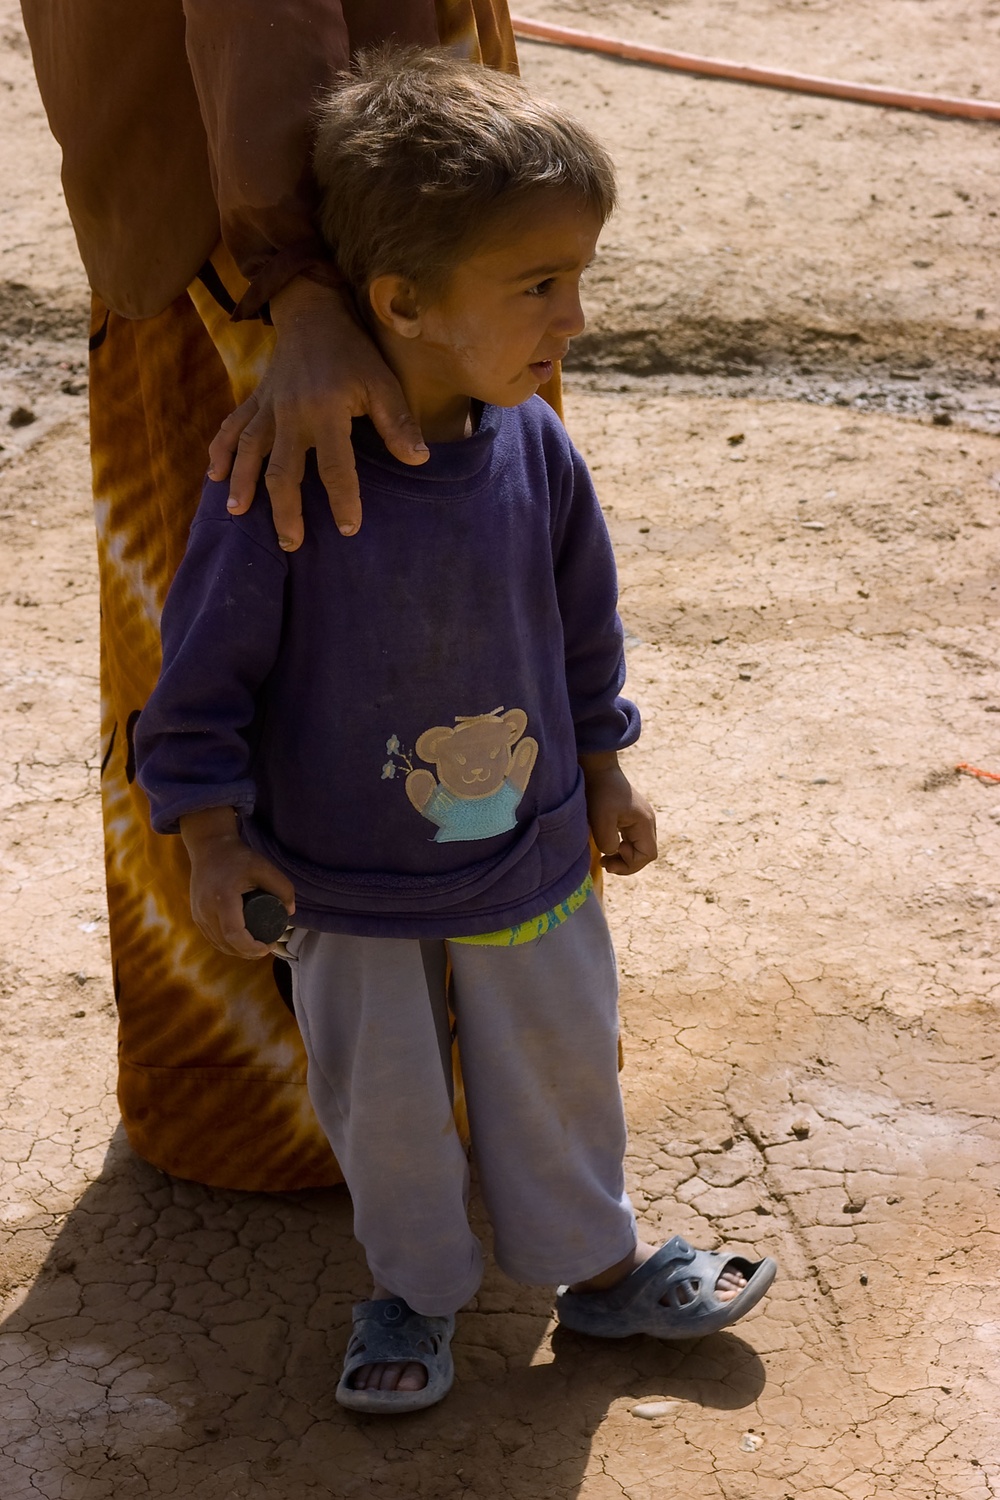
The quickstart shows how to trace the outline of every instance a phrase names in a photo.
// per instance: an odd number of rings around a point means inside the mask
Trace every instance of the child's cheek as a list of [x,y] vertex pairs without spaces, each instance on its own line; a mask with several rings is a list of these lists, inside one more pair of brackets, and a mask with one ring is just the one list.
[[474,331],[469,325],[468,320],[451,318],[427,316],[424,321],[423,339],[425,347],[436,352],[461,365],[470,365],[475,354]]

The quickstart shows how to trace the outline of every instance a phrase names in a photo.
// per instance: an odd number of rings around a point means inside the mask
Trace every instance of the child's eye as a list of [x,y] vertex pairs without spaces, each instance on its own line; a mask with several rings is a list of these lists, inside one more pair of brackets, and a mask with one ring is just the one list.
[[555,278],[549,277],[527,289],[527,295],[536,297],[545,295],[547,291],[551,289],[554,284]]

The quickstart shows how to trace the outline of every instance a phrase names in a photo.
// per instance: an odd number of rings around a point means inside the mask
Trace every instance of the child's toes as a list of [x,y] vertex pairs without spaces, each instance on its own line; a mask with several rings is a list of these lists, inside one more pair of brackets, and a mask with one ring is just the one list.
[[409,1391],[423,1389],[427,1383],[427,1372],[426,1367],[418,1363],[410,1363],[404,1366],[391,1367],[399,1372],[395,1389]]
[[728,1266],[721,1272],[715,1286],[715,1294],[719,1301],[724,1303],[733,1299],[747,1284],[747,1278],[736,1266]]
[[412,1362],[404,1364],[394,1363],[366,1365],[356,1370],[352,1383],[355,1390],[410,1391],[423,1389],[427,1382],[427,1372],[422,1364]]

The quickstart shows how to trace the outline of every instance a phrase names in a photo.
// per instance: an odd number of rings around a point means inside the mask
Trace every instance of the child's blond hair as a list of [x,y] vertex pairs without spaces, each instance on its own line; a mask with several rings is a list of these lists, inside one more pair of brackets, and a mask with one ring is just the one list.
[[353,72],[318,106],[314,164],[321,191],[320,225],[343,273],[361,296],[376,276],[395,273],[433,290],[442,286],[455,266],[547,191],[574,197],[605,222],[616,205],[614,169],[607,152],[589,132],[555,105],[533,97],[517,78],[466,62],[443,51],[382,47],[358,56]]

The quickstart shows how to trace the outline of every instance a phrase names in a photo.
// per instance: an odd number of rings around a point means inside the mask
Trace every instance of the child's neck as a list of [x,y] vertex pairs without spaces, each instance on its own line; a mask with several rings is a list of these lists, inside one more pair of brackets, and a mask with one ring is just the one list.
[[427,443],[438,443],[460,441],[473,435],[472,397],[443,386],[428,372],[420,351],[411,344],[379,328],[376,334],[376,340],[387,363],[399,382],[408,408]]
[[403,392],[409,408],[427,444],[460,441],[473,435],[472,402],[468,396],[456,395],[445,397],[436,397],[431,393],[414,389],[412,382],[401,381]]

